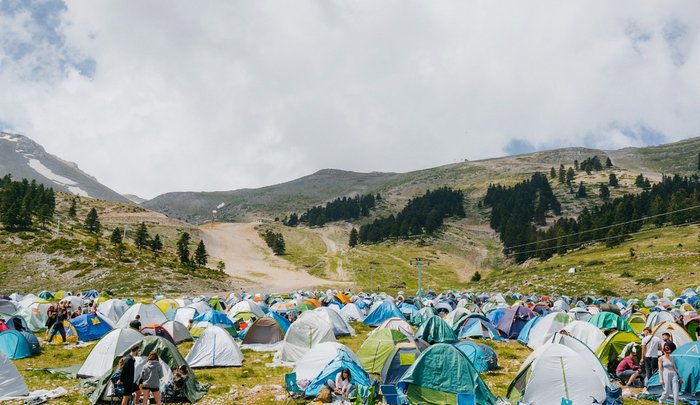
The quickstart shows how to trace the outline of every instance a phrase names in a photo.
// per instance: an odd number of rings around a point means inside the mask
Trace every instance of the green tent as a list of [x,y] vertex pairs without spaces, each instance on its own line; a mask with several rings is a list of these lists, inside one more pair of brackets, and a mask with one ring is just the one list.
[[433,316],[420,326],[420,328],[416,331],[415,336],[431,344],[438,343],[455,343],[458,339],[452,329],[444,320],[437,316]]
[[398,330],[390,329],[380,329],[371,334],[363,343],[357,353],[358,357],[366,371],[369,373],[380,373],[387,359],[392,353],[397,343],[408,342],[409,340],[403,333]]
[[404,390],[410,403],[420,403],[426,405],[456,405],[458,393],[469,393],[474,394],[477,405],[492,405],[496,404],[496,398],[489,389],[465,354],[450,344],[438,343],[425,350],[405,373],[399,382],[399,387]]
[[600,329],[604,331],[607,330],[615,329],[619,331],[624,331],[633,333],[634,331],[630,326],[623,318],[616,314],[611,312],[601,312],[594,316],[587,321]]
[[643,313],[639,312],[635,312],[626,320],[632,329],[634,333],[641,334],[643,330],[646,325],[646,317]]
[[607,336],[605,340],[599,346],[595,353],[596,355],[603,365],[607,367],[610,362],[616,362],[616,360],[622,352],[626,345],[630,343],[640,343],[640,339],[636,334],[629,332],[617,331]]
[[[189,377],[185,381],[182,391],[189,402],[193,403],[199,400],[206,394],[208,387],[197,382],[193,371],[192,371],[184,358],[173,344],[162,338],[155,336],[145,336],[138,344],[140,348],[138,356],[146,356],[152,352],[156,352],[161,360],[165,363],[172,369],[176,369],[182,365],[186,365]],[[100,398],[107,387],[110,383],[110,378],[116,369],[120,358],[127,354],[130,348],[127,348],[125,352],[114,358],[112,364],[112,368],[102,376],[98,378],[95,390],[89,394],[89,400],[93,405],[100,401]]]

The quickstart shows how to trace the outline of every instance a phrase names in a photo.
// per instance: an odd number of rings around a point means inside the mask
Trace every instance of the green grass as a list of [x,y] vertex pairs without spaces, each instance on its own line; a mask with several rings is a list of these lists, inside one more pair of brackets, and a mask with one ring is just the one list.
[[[641,296],[668,288],[678,291],[690,286],[697,287],[700,270],[700,225],[663,228],[647,227],[639,234],[613,248],[607,248],[603,242],[574,251],[562,256],[556,256],[544,262],[523,266],[512,265],[506,268],[493,270],[479,283],[479,287],[488,290],[505,291],[509,290],[542,294],[549,294],[555,292],[572,295],[586,294],[626,296]],[[577,272],[573,275],[568,273],[569,268],[576,268]],[[634,257],[630,253],[630,248],[634,249]]]

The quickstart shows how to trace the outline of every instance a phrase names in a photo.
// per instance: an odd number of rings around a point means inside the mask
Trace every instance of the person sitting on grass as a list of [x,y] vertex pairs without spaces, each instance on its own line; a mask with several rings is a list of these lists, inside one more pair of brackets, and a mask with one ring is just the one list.
[[335,381],[329,379],[326,384],[330,387],[333,392],[334,396],[338,397],[343,400],[347,400],[351,397],[352,391],[351,374],[349,369],[346,368],[336,375]]
[[638,353],[632,352],[619,363],[616,369],[616,375],[625,386],[642,387],[644,383],[637,378],[640,376],[641,370],[639,366],[639,358]]

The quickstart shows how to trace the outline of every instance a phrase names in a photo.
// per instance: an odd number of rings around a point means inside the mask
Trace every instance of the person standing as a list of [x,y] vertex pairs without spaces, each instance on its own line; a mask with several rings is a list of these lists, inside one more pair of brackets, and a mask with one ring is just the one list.
[[51,343],[56,334],[60,334],[62,339],[62,343],[66,343],[66,335],[64,325],[64,321],[68,320],[67,310],[64,308],[60,308],[53,324],[51,330],[48,340],[49,343]]
[[663,355],[659,358],[658,363],[660,382],[663,388],[663,392],[659,400],[659,404],[662,405],[666,399],[668,399],[671,393],[673,396],[673,401],[674,405],[678,405],[679,394],[679,390],[682,380],[678,371],[675,365],[674,359],[671,355],[671,347],[668,343],[663,346]]
[[644,360],[645,376],[645,384],[647,384],[652,375],[657,371],[658,365],[658,359],[659,353],[662,348],[662,344],[661,339],[653,335],[650,327],[645,327],[643,331],[645,336],[642,340],[642,356]]
[[163,377],[163,372],[156,352],[151,352],[148,356],[148,361],[141,373],[141,379],[143,382],[143,405],[148,405],[149,401],[150,393],[152,393],[157,405],[161,405],[160,390],[160,382]]
[[677,347],[675,343],[673,343],[673,340],[671,335],[667,332],[666,332],[662,334],[662,344],[665,345],[669,345],[671,349],[671,354],[675,351]]
[[121,401],[121,405],[128,405],[130,399],[132,394],[136,393],[135,402],[138,402],[139,396],[139,388],[135,381],[135,358],[138,354],[139,348],[138,346],[133,346],[128,354],[124,358],[124,362],[120,378],[117,384],[121,383],[124,387],[124,393]]

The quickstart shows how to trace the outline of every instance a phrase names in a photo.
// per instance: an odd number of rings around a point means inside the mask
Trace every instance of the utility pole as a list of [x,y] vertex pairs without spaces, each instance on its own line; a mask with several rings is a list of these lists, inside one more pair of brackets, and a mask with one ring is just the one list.
[[374,267],[372,266],[379,264],[379,262],[374,261],[370,261],[370,266],[368,269],[370,276],[370,292],[374,291],[373,290],[373,277]]
[[422,270],[424,265],[428,266],[433,261],[423,259],[421,258],[417,258],[415,259],[410,261],[409,263],[416,266],[418,270],[418,288],[417,295],[421,294],[423,292],[422,287]]

